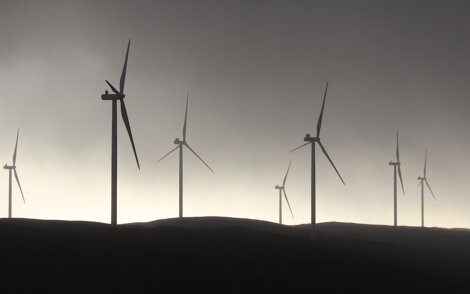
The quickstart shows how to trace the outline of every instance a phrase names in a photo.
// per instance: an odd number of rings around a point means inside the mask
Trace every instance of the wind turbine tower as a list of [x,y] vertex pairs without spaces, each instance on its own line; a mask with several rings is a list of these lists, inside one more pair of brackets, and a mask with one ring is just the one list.
[[127,112],[124,100],[126,96],[124,93],[124,88],[126,75],[127,65],[130,43],[131,41],[129,40],[124,64],[120,80],[120,88],[119,92],[107,79],[106,82],[114,93],[110,95],[106,89],[105,93],[100,97],[104,100],[112,100],[112,123],[111,166],[111,224],[115,227],[117,224],[117,101],[121,102],[120,103],[122,118],[127,130],[134,153],[138,168],[140,169],[140,166],[134,142]]
[[187,119],[188,109],[189,94],[187,94],[186,108],[184,121],[183,128],[183,141],[178,138],[174,139],[174,144],[177,145],[175,148],[170,151],[157,161],[157,163],[162,160],[170,154],[177,149],[179,149],[179,218],[183,218],[183,147],[185,146],[213,173],[214,172],[209,166],[189,145],[186,140]]
[[398,135],[398,131],[397,129],[396,136],[396,161],[391,161],[390,160],[389,165],[394,167],[394,226],[397,226],[397,171],[399,176],[399,177],[402,189],[403,195],[405,195],[403,181],[402,182],[401,164],[399,156],[399,148]]
[[18,128],[15,147],[13,155],[13,165],[9,166],[6,164],[4,165],[4,169],[7,169],[9,172],[9,202],[8,217],[12,219],[12,170],[19,188],[22,196],[23,201],[25,204],[25,199],[23,194],[18,175],[16,169],[16,159],[18,142],[19,130]]
[[285,191],[285,186],[287,177],[291,166],[291,162],[290,162],[285,176],[283,182],[282,186],[277,185],[276,184],[275,189],[279,190],[279,224],[282,224],[282,192],[288,205],[290,212],[293,218],[293,215],[291,207]]
[[427,180],[426,174],[427,156],[427,151],[426,149],[425,158],[424,169],[423,173],[424,175],[423,177],[419,176],[417,179],[421,182],[419,183],[421,186],[421,226],[424,227],[424,184],[425,182],[434,199],[435,200],[436,200],[435,196]]
[[324,97],[320,114],[317,124],[317,137],[312,137],[307,133],[303,140],[308,142],[290,151],[291,152],[295,151],[311,143],[311,238],[312,240],[316,239],[316,182],[316,170],[315,143],[317,143],[326,157],[333,167],[343,184],[346,184],[337,169],[320,140],[320,134],[323,114],[325,103],[328,87],[328,81],[325,89]]

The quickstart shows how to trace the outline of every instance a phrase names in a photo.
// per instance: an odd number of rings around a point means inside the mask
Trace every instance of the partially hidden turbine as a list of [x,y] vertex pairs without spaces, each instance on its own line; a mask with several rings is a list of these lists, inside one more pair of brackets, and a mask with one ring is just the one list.
[[129,40],[124,64],[120,80],[119,91],[106,79],[106,82],[114,93],[110,95],[106,89],[105,93],[100,97],[104,100],[112,100],[112,142],[111,173],[111,223],[114,227],[117,223],[117,101],[120,102],[122,118],[127,130],[134,153],[138,168],[140,169],[140,166],[134,142],[127,112],[124,100],[125,96],[124,91],[128,57],[130,44],[131,41]]
[[16,159],[18,142],[19,130],[18,128],[15,147],[13,155],[13,163],[10,167],[6,164],[4,165],[4,169],[7,169],[9,172],[9,202],[8,217],[11,218],[12,216],[12,170],[21,193],[23,201],[25,204],[25,199],[23,193],[20,183],[18,175],[16,169]]
[[183,146],[187,147],[213,174],[214,172],[209,166],[189,145],[186,140],[187,119],[188,109],[189,94],[187,94],[186,108],[184,121],[183,128],[183,141],[178,138],[175,139],[174,142],[177,146],[166,154],[156,162],[158,163],[170,154],[177,149],[179,149],[179,218],[183,218]]
[[308,142],[290,151],[291,152],[295,151],[311,143],[311,238],[312,240],[316,239],[316,227],[315,229],[316,221],[316,172],[315,149],[315,142],[319,145],[324,154],[333,167],[343,184],[346,184],[337,169],[320,140],[320,134],[323,114],[325,103],[328,87],[328,81],[325,89],[324,97],[320,114],[317,124],[317,137],[312,137],[307,133],[303,140]]

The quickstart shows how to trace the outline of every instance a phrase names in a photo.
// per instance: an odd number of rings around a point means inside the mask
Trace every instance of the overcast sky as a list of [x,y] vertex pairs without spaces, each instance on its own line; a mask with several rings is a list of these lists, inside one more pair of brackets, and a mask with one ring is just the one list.
[[[17,168],[27,203],[23,205],[17,185],[13,187],[13,215],[19,217],[110,222],[111,103],[99,97],[107,88],[105,78],[118,85],[128,39],[132,37],[126,84],[126,104],[142,169],[138,170],[122,119],[118,117],[118,223],[124,223],[174,217],[178,215],[178,157],[176,152],[157,165],[157,160],[174,147],[173,140],[181,137],[186,95],[189,91],[188,142],[214,170],[214,175],[190,153],[185,152],[184,216],[216,215],[278,221],[278,194],[274,187],[282,182],[289,160],[293,160],[286,188],[294,214],[293,219],[285,208],[284,221],[288,224],[308,223],[310,218],[310,151],[305,148],[289,155],[289,150],[301,144],[306,133],[314,135],[325,84],[330,81],[323,122],[322,141],[346,182],[344,187],[324,156],[317,151],[317,220],[382,224],[393,224],[393,168],[387,164],[395,155],[395,131],[399,130],[403,177],[406,195],[398,194],[398,225],[420,225],[420,191],[416,178],[423,173],[424,149],[428,149],[428,180],[438,200],[425,191],[426,226],[470,227],[469,163],[470,89],[470,3],[466,1],[248,1],[1,1],[0,6],[0,82],[2,115],[0,119],[0,157],[10,165],[17,128],[20,128]],[[8,173],[5,169],[0,179],[0,217],[7,217]]]

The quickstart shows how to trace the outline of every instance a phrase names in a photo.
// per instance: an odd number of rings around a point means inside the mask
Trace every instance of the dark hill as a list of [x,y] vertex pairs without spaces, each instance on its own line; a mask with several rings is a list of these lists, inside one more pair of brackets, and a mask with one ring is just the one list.
[[24,219],[0,219],[0,287],[2,293],[173,293],[177,292],[258,293],[285,291],[289,293],[326,292],[405,293],[468,293],[470,289],[470,232],[466,230],[431,228],[399,227],[337,223],[318,224],[318,241],[309,241],[309,225],[283,226],[265,221],[216,217],[196,218],[168,219],[151,222],[120,225],[116,228],[100,223],[34,220]]

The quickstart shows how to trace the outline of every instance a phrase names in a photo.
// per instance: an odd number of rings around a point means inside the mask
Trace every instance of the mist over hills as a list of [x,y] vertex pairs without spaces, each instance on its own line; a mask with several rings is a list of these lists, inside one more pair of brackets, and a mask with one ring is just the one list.
[[9,293],[21,292],[76,293],[136,293],[166,291],[218,292],[227,293],[263,292],[284,290],[302,292],[320,290],[324,292],[343,292],[361,289],[367,292],[462,292],[470,288],[470,231],[462,229],[399,227],[342,223],[318,223],[318,241],[309,241],[309,225],[287,226],[257,220],[215,217],[196,217],[198,218],[167,219],[144,223],[123,224],[116,227],[101,223],[21,219],[1,219],[0,268],[2,287]]

